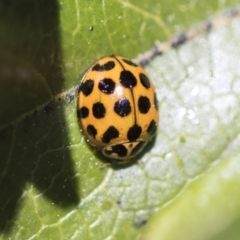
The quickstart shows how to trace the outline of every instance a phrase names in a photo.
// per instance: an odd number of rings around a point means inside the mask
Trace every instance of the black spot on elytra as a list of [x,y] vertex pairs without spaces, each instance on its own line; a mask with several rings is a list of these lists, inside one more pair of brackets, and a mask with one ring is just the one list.
[[77,114],[78,118],[84,118],[88,117],[89,113],[89,109],[87,107],[83,107],[77,110]]
[[156,109],[157,111],[158,109],[158,102],[157,97],[155,92],[154,94],[154,105]]
[[148,127],[147,131],[150,135],[154,135],[157,129],[157,123],[153,120],[152,120]]
[[140,81],[142,84],[146,89],[150,88],[150,83],[149,79],[145,74],[141,73],[140,72],[139,78],[140,76]]
[[114,126],[110,126],[103,135],[102,140],[102,142],[107,143],[109,143],[113,138],[117,138],[119,136],[119,132]]
[[105,116],[106,110],[104,106],[101,102],[96,102],[98,103],[94,103],[92,109],[93,114],[95,118],[99,119],[104,117]]
[[131,61],[127,59],[122,59],[125,63],[131,66],[133,66],[137,67],[138,65]]
[[107,150],[106,152],[105,150],[106,154],[110,155],[114,153],[118,155],[119,157],[123,157],[127,156],[127,148],[121,144],[116,145],[112,146],[112,150]]
[[126,116],[131,112],[131,108],[129,100],[125,98],[122,98],[120,99],[116,102],[114,106],[114,110],[118,115],[122,117]]
[[82,83],[81,84],[78,90],[79,92],[82,91],[82,92],[85,96],[89,96],[87,95],[91,94],[92,91],[94,86],[94,81],[90,79]]
[[132,89],[132,88],[136,86],[137,82],[136,78],[135,77],[130,71],[125,70],[121,72],[120,77],[120,82],[123,87]]
[[89,135],[93,138],[95,138],[95,137],[97,133],[97,132],[96,128],[92,125],[88,125],[87,127],[87,131]]
[[128,140],[130,141],[134,141],[138,139],[141,134],[142,130],[142,128],[136,124],[130,128],[129,129],[127,135]]
[[115,82],[111,79],[106,78],[106,79],[101,80],[99,83],[98,87],[100,91],[106,94],[110,94],[114,92],[115,88]]
[[114,61],[109,61],[101,65],[98,63],[97,64],[93,66],[92,70],[94,71],[98,71],[100,72],[104,71],[108,71],[114,68],[115,66],[115,65]]
[[138,100],[138,107],[140,112],[144,114],[146,114],[149,110],[151,106],[150,100],[146,97],[144,96],[140,96]]

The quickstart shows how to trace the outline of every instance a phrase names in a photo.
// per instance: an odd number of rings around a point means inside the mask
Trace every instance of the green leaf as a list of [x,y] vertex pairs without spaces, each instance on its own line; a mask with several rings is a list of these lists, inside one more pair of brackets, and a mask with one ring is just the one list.
[[[156,86],[161,120],[156,139],[140,157],[142,162],[123,168],[101,167],[103,158],[83,140],[77,121],[75,89],[85,71],[98,57],[114,53],[133,58],[152,47],[155,40],[166,41],[176,32],[186,29],[238,1],[198,1],[194,7],[191,3],[152,0],[147,3],[136,1],[43,1],[16,0],[0,2],[0,107],[2,111],[0,118],[0,239],[135,239],[139,236],[160,236],[156,224],[165,238],[169,240],[172,233],[160,228],[162,219],[169,219],[169,224],[176,227],[176,237],[183,229],[196,236],[199,230],[196,226],[207,226],[201,228],[204,238],[217,237],[221,230],[225,236],[236,229],[235,221],[239,220],[239,194],[232,195],[238,187],[239,125],[239,85],[237,59],[239,55],[239,19],[230,19],[228,23],[200,36],[196,35],[178,49],[171,49],[163,55],[152,60],[146,69]],[[209,189],[209,198],[213,197],[214,202],[209,202],[200,212],[193,203],[194,212],[187,212],[190,225],[195,220],[196,224],[186,229],[187,221],[175,221],[186,211],[187,205],[192,203],[205,192],[207,183],[211,186],[217,186],[215,197]],[[217,224],[213,224],[209,231],[210,222],[205,221],[203,213],[208,213]],[[230,207],[220,211],[226,202],[233,202]],[[224,225],[219,219],[220,213],[224,214]],[[139,229],[143,224],[148,227],[143,231]],[[230,176],[228,181],[224,181],[223,176]],[[221,197],[222,201],[216,202]]]
[[[164,163],[160,163],[159,169],[163,169],[160,180],[164,181],[167,191],[175,189],[174,197],[170,197],[168,202],[163,201],[158,212],[146,229],[140,239],[237,239],[239,235],[238,223],[240,218],[240,156],[239,152],[240,142],[239,134],[240,130],[240,120],[239,103],[240,84],[238,63],[239,49],[239,28],[240,18],[233,21],[228,25],[215,30],[205,37],[198,37],[187,43],[178,50],[173,50],[164,56],[156,58],[147,69],[153,79],[162,76],[159,80],[158,96],[161,103],[161,131],[154,150],[163,157]],[[220,17],[214,21],[216,25],[227,20]],[[171,172],[171,180],[165,180]]]
[[237,223],[239,222],[240,212],[240,180],[239,176],[240,172],[240,153],[234,156],[217,159],[216,163],[209,167],[207,171],[192,182],[188,183],[182,194],[181,193],[167,206],[161,209],[149,225],[146,235],[142,235],[142,239],[182,239],[186,240],[194,239],[198,240],[207,239],[237,239],[236,236],[239,236],[239,229]]

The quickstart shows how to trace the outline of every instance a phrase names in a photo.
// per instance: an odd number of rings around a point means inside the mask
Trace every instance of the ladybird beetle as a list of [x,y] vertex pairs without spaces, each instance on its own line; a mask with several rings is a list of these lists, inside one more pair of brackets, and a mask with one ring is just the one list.
[[112,55],[102,58],[93,64],[83,77],[82,81],[78,89],[78,93],[77,114],[80,126],[85,137],[90,144],[100,150],[104,156],[111,159],[111,163],[119,165],[129,163],[131,159],[141,152],[141,151],[148,142],[156,133],[158,122],[158,114],[156,96],[154,87],[143,68],[137,65],[124,57]]

